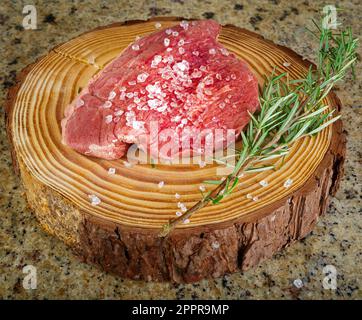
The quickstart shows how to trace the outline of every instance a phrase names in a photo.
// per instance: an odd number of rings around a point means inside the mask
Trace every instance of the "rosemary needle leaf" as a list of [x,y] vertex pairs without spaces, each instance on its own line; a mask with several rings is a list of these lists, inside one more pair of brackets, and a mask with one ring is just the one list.
[[309,135],[313,135],[321,131],[325,128],[327,127],[336,121],[342,116],[340,115],[337,116],[328,121],[324,123],[320,126],[314,130],[313,129],[310,133],[309,131]]

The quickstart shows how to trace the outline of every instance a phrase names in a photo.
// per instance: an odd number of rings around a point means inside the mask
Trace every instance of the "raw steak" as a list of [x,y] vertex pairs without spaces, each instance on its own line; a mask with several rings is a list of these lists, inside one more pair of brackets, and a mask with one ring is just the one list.
[[[211,20],[206,21],[182,22],[175,27],[153,33],[138,40],[128,47],[101,72],[92,79],[89,84],[67,108],[62,123],[63,142],[80,153],[107,159],[116,159],[123,156],[131,143],[135,143],[142,149],[150,152],[153,157],[172,158],[181,153],[194,155],[204,153],[206,143],[213,143],[212,148],[218,149],[226,146],[226,130],[233,129],[238,133],[249,121],[248,111],[253,113],[258,107],[258,91],[257,80],[245,63],[226,50],[217,40],[220,29],[219,23]],[[225,136],[220,139],[213,138],[215,129],[221,129]],[[191,139],[191,144],[187,145],[187,139]]]

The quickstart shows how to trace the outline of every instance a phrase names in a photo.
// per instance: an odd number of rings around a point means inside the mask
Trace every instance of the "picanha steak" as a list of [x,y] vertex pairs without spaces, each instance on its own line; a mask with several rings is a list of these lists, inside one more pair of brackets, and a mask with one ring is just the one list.
[[[217,22],[210,20],[189,22],[183,22],[171,28],[158,31],[135,41],[93,78],[67,108],[62,123],[63,142],[80,153],[107,159],[118,159],[126,153],[129,146],[134,143],[154,157],[172,158],[180,154],[202,154],[205,150],[206,144],[211,144],[214,149],[225,147],[227,131],[233,129],[237,134],[249,121],[248,111],[253,113],[258,107],[258,87],[257,80],[246,64],[216,41],[221,27]],[[221,138],[216,139],[215,129],[224,133]]]

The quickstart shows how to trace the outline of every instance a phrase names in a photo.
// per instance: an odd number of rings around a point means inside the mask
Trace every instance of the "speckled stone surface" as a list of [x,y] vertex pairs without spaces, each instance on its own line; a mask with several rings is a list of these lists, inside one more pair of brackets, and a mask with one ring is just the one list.
[[[125,280],[104,273],[93,267],[81,263],[63,243],[48,235],[40,228],[25,201],[22,188],[12,169],[8,143],[4,125],[4,110],[0,109],[0,299],[164,299],[362,299],[362,237],[361,182],[361,81],[349,78],[336,90],[344,105],[343,117],[348,137],[348,149],[345,169],[346,173],[336,197],[332,200],[327,213],[318,223],[314,231],[305,239],[284,250],[250,271],[231,275],[215,280],[207,280],[191,285],[181,285],[140,282]],[[0,49],[0,105],[3,106],[7,90],[13,83],[17,72],[56,45],[92,28],[114,22],[136,19],[145,19],[156,15],[181,16],[188,18],[212,18],[224,24],[229,23],[256,31],[275,42],[290,47],[306,58],[313,60],[316,45],[303,29],[313,18],[317,20],[324,4],[334,4],[345,10],[338,14],[339,22],[351,25],[357,36],[362,29],[361,17],[362,7],[360,0],[344,1],[316,1],[308,0],[220,1],[216,0],[200,1],[177,0],[169,1],[34,1],[38,14],[38,30],[25,30],[21,27],[23,2],[4,0],[0,7],[1,44]],[[21,270],[26,264],[37,267],[38,283],[36,290],[25,290],[22,284],[24,275]],[[334,265],[338,273],[336,290],[322,289],[324,265]],[[301,279],[304,287],[298,288],[292,283],[296,279]],[[361,65],[359,63],[356,74],[361,77]]]

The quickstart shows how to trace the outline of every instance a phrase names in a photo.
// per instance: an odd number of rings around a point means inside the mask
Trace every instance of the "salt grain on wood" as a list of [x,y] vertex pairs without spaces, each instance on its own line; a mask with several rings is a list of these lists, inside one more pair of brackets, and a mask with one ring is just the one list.
[[292,179],[287,179],[284,184],[284,187],[287,188],[288,188],[292,185],[293,181]]
[[219,249],[220,245],[218,241],[214,241],[213,243],[212,241],[212,248],[216,250]]
[[108,170],[108,174],[113,175],[115,174],[116,170],[115,168],[109,168]]
[[264,180],[260,181],[259,184],[263,187],[264,187],[268,186],[268,182]]
[[101,202],[101,200],[95,195],[90,195],[88,196],[91,202],[91,205],[96,206],[100,204]]

